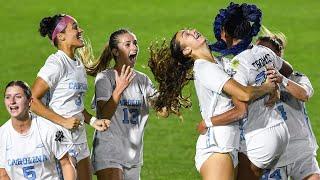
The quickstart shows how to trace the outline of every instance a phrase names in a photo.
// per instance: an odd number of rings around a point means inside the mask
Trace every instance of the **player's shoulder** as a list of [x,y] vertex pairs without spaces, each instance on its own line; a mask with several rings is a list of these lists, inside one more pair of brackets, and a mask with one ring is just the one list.
[[45,62],[45,66],[48,65],[52,66],[52,65],[61,67],[62,68],[64,67],[64,63],[62,55],[62,53],[60,50],[56,52],[48,56],[48,57]]
[[113,77],[115,74],[114,69],[110,68],[108,68],[104,70],[96,74],[98,75],[96,76],[97,78],[108,77]]
[[40,116],[38,116],[34,114],[32,114],[32,120],[35,121],[36,121],[38,129],[41,130],[41,133],[47,134],[51,135],[60,130],[61,129],[56,126],[59,126],[50,121]]
[[134,70],[135,75],[136,73],[135,77],[139,78],[138,79],[142,78],[145,79],[149,79],[149,77],[144,73],[140,71],[136,70]]
[[4,133],[5,134],[10,131],[8,130],[11,128],[12,124],[10,119],[0,127],[0,138],[1,138],[5,137]]
[[293,76],[300,77],[302,77],[306,75],[300,72],[296,71],[294,73],[293,71]]
[[217,63],[216,63],[201,59],[197,59],[195,62],[193,71],[194,71],[195,76],[208,76],[208,74],[212,74],[211,75],[219,73],[224,73],[223,66]]
[[304,74],[300,72],[296,71],[295,71],[290,75],[290,79],[296,82],[303,81],[310,81],[308,77]]

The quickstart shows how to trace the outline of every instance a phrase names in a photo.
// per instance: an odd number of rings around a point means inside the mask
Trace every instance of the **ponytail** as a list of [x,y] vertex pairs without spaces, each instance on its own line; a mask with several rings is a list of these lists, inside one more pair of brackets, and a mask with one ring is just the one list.
[[87,74],[91,76],[95,76],[100,72],[108,68],[110,68],[110,62],[113,58],[110,47],[109,48],[108,42],[106,45],[103,50],[102,54],[100,55],[99,59],[95,60],[93,53],[92,47],[90,41],[84,41],[85,46],[77,50],[77,54],[80,58],[82,62],[85,67],[86,71]]

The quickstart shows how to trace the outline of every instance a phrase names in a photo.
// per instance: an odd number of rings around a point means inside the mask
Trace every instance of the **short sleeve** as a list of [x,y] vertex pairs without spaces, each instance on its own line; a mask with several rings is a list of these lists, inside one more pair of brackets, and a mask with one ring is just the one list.
[[[306,91],[309,98],[313,96],[314,91],[311,83],[307,76],[298,74],[298,76],[301,76],[298,79],[297,83],[303,86]],[[296,75],[297,77],[297,72]]]
[[231,77],[221,68],[220,69],[219,65],[214,63],[209,62],[207,63],[202,63],[197,66],[195,70],[195,78],[201,82],[204,86],[212,91],[214,91],[218,93],[221,93],[224,85]]
[[58,59],[50,58],[52,59],[48,59],[44,65],[40,70],[37,75],[37,76],[41,78],[48,84],[49,88],[51,88],[55,86],[63,76],[63,68],[64,68]]
[[107,101],[111,98],[114,86],[112,88],[111,77],[107,75],[109,74],[99,73],[96,78],[95,83],[95,97],[96,101],[103,100],[103,101]]
[[157,92],[157,90],[154,86],[151,80],[146,76],[146,93],[147,97],[151,97],[155,95]]
[[249,75],[249,71],[243,63],[239,59],[233,58],[235,59],[232,59],[230,64],[232,71],[233,76],[232,77],[234,80],[238,82],[244,86],[247,86],[249,83],[249,78],[248,80]]

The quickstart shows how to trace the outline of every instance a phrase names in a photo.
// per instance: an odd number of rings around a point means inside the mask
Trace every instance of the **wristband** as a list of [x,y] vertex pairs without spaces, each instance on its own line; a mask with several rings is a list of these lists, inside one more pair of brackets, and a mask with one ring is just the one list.
[[209,119],[205,119],[204,121],[207,128],[214,126],[213,125],[210,117]]
[[93,125],[97,119],[96,117],[92,116],[90,120],[90,125],[93,126]]
[[288,83],[289,79],[284,76],[283,75],[282,84],[284,87],[288,86]]

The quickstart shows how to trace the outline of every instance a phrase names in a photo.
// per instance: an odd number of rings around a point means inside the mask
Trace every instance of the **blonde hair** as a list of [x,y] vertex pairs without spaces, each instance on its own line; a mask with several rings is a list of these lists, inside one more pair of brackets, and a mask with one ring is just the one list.
[[267,42],[271,44],[277,52],[281,53],[282,54],[287,44],[287,39],[284,33],[280,32],[275,32],[277,33],[272,32],[264,26],[262,26],[261,33],[262,31],[262,35],[258,37],[257,41],[263,42]]

